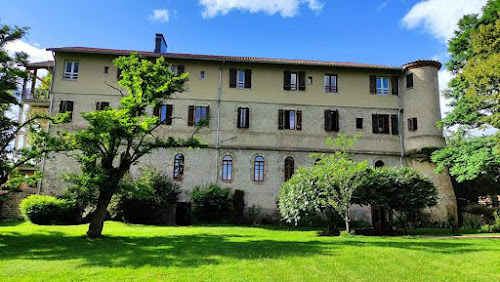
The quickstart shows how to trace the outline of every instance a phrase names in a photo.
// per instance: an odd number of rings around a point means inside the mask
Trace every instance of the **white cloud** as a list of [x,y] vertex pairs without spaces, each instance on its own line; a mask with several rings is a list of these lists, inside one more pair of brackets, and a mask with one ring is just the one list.
[[224,15],[233,10],[247,11],[251,13],[263,12],[272,15],[278,13],[283,17],[293,17],[297,15],[301,6],[306,5],[311,10],[318,13],[322,10],[324,3],[318,0],[199,0],[199,4],[204,7],[201,15],[205,18],[212,18],[218,15]]
[[32,62],[38,62],[42,61],[53,60],[53,57],[51,52],[47,51],[43,48],[38,48],[20,40],[16,40],[16,41],[6,44],[5,48],[11,54],[15,52],[24,52],[28,54],[29,56],[29,61]]
[[148,16],[148,19],[153,22],[160,22],[164,23],[169,22],[170,18],[170,14],[169,10],[165,9],[155,9],[152,14]]
[[452,109],[453,108],[447,105],[451,102],[450,100],[445,98],[443,93],[444,91],[448,86],[448,84],[451,80],[453,76],[452,73],[445,69],[443,69],[438,72],[439,88],[440,95],[440,99],[441,117],[444,118]]
[[453,31],[456,29],[458,20],[465,14],[476,13],[481,13],[481,8],[488,0],[426,0],[415,4],[407,14],[402,18],[402,24],[409,29],[414,29],[421,26],[435,37],[445,42],[453,35]]

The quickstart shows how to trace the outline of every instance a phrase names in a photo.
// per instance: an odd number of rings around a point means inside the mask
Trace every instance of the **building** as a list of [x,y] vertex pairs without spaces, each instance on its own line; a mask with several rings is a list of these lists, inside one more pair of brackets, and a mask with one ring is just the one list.
[[[168,53],[166,41],[161,34],[156,34],[154,52],[137,51],[140,55],[150,58],[165,56],[177,71],[189,73],[188,91],[174,96],[166,104],[150,109],[150,115],[158,115],[163,123],[158,133],[162,136],[190,137],[200,119],[210,117],[209,126],[199,131],[201,141],[208,143],[209,149],[193,150],[184,149],[160,150],[144,158],[140,164],[167,171],[188,191],[195,185],[212,182],[244,191],[247,205],[259,205],[268,213],[275,213],[279,189],[297,167],[312,165],[316,161],[309,156],[313,152],[329,152],[324,140],[340,133],[361,136],[353,149],[357,160],[365,159],[374,166],[412,166],[433,180],[439,189],[440,204],[430,211],[431,221],[442,222],[456,221],[456,201],[449,175],[445,173],[439,175],[433,174],[434,166],[422,157],[422,151],[446,145],[441,131],[435,126],[440,117],[437,73],[442,64],[435,61],[415,61],[399,67],[356,63],[184,54]],[[128,55],[133,51],[79,47],[49,48],[54,54],[53,81],[49,103],[50,113],[72,111],[72,121],[60,127],[69,131],[86,125],[78,113],[110,106],[116,107],[121,96],[116,90],[119,71],[112,62],[117,56]],[[40,188],[44,194],[61,194],[65,186],[59,175],[79,169],[72,159],[63,155],[57,155],[52,159],[45,160],[42,166],[45,175]],[[352,214],[358,218],[366,218],[370,210],[355,209]],[[184,195],[184,200],[189,202],[189,196]],[[48,128],[53,131],[61,128]]]

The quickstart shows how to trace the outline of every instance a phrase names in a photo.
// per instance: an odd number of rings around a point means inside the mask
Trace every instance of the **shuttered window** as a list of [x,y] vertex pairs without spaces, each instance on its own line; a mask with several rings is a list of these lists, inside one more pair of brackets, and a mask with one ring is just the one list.
[[391,79],[391,91],[392,95],[398,95],[399,87],[399,78],[396,76],[392,76]]
[[408,130],[411,131],[416,131],[418,129],[417,118],[415,117],[416,118],[412,118],[408,119]]
[[324,79],[324,84],[325,92],[334,92],[334,93],[338,92],[337,87],[337,75],[329,74],[325,74]]
[[305,91],[306,87],[306,75],[305,71],[292,72],[292,71],[287,70],[285,71],[284,72],[284,84],[283,89],[289,91]]
[[294,159],[290,157],[287,157],[284,162],[284,179],[285,183],[287,181],[293,176],[294,172]]
[[229,83],[230,88],[250,89],[252,86],[252,69],[238,70],[234,68],[231,68],[229,73],[230,75]]
[[154,108],[153,115],[157,117],[158,117],[158,123],[169,125],[173,124],[172,123],[173,109],[173,105],[158,105]]
[[398,135],[399,133],[399,126],[398,115],[391,115],[391,130],[393,135]]
[[413,74],[407,74],[406,77],[406,89],[410,89],[413,88]]
[[[210,120],[209,119],[210,115],[209,114],[209,107],[207,106],[189,106],[188,111],[188,126],[190,126],[199,125],[200,121]],[[208,122],[207,125],[208,127]]]
[[392,130],[392,135],[398,135],[399,133],[399,126],[398,117],[397,115],[377,114],[373,114],[372,117],[372,125],[373,133],[378,134],[390,134]]
[[356,129],[362,129],[363,127],[363,118],[356,118]]
[[184,156],[181,154],[177,154],[174,158],[173,178],[174,180],[178,180],[179,181],[183,179],[184,167]]
[[108,107],[109,107],[109,102],[97,102],[96,105],[96,110],[99,111],[103,110]]
[[238,107],[238,113],[237,128],[249,128],[249,108],[244,107],[240,107],[239,109]]
[[279,110],[278,115],[279,113],[278,120],[278,129],[281,130],[285,129],[288,130],[301,130],[302,128],[302,113],[301,111],[291,110]]
[[72,101],[62,101],[60,102],[59,113],[62,113],[71,112],[70,116],[69,117],[68,121],[72,121],[72,117],[74,102]]
[[325,110],[324,115],[324,129],[327,131],[339,131],[339,115],[338,110]]
[[389,78],[385,77],[377,77],[376,82],[377,90],[377,94],[384,95],[389,93]]

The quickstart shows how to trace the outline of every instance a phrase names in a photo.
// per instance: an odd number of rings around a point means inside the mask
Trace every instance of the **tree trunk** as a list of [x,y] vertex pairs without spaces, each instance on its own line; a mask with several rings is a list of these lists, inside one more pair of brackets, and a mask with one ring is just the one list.
[[347,233],[347,234],[351,234],[350,233],[349,218],[347,213],[345,213],[344,217],[345,225]]
[[97,206],[92,216],[92,219],[87,233],[87,237],[92,238],[96,238],[101,237],[102,232],[105,219],[107,215],[107,208],[111,200],[113,193],[111,192],[105,192],[101,191],[97,202]]

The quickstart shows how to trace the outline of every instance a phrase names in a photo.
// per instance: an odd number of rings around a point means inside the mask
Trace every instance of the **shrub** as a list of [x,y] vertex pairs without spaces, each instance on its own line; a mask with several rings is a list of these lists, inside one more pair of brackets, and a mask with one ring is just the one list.
[[207,184],[209,185],[195,186],[192,191],[191,195],[194,205],[194,214],[197,220],[204,222],[217,222],[226,221],[229,217],[231,210],[231,200],[229,188],[223,188],[215,184]]
[[79,223],[81,216],[79,208],[74,200],[60,199],[51,196],[37,195],[31,195],[22,201],[20,205],[21,212],[25,218],[33,223],[42,225],[55,224],[74,224]]
[[232,219],[234,223],[240,224],[244,222],[245,203],[244,198],[244,191],[240,190],[235,190],[232,199]]
[[465,208],[465,212],[468,213],[476,215],[483,215],[489,217],[491,216],[494,210],[495,209],[484,205],[474,204],[470,205],[469,205]]

